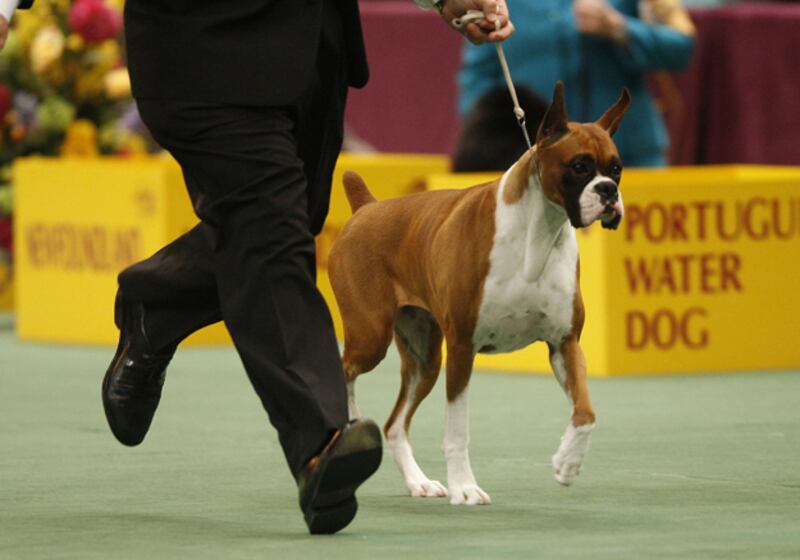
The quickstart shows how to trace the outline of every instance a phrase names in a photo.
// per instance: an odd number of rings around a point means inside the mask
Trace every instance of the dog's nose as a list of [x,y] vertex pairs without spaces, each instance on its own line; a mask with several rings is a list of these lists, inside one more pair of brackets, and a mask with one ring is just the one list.
[[609,181],[603,181],[595,186],[595,191],[599,194],[601,198],[604,202],[615,201],[618,196],[618,188],[615,182]]

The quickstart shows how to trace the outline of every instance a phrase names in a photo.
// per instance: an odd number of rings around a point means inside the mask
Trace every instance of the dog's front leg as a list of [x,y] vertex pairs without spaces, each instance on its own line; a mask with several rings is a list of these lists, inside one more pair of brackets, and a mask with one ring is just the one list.
[[447,462],[448,480],[448,490],[451,505],[482,505],[491,503],[490,496],[478,486],[471,468],[468,449],[469,439],[468,385],[474,357],[472,345],[448,345],[447,368],[447,393],[446,422],[443,450]]
[[550,347],[550,360],[554,373],[571,401],[573,406],[571,419],[563,436],[559,448],[552,458],[556,481],[564,485],[570,485],[578,475],[589,445],[590,436],[595,424],[595,415],[590,398],[587,385],[585,358],[575,335],[569,337],[558,347]]

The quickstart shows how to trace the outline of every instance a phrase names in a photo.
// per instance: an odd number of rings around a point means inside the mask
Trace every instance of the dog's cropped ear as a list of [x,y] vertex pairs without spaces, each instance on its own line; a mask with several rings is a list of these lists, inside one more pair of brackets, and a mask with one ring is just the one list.
[[603,128],[612,136],[616,131],[622,118],[627,110],[631,100],[631,97],[627,87],[624,87],[620,97],[595,123]]
[[536,144],[542,146],[556,141],[568,132],[568,117],[565,109],[564,94],[564,87],[563,82],[559,80],[554,88],[553,99],[542,120],[537,133]]

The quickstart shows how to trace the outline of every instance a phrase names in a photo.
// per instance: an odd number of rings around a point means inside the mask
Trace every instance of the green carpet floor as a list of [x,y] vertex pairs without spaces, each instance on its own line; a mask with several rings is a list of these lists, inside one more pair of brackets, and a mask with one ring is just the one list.
[[[295,490],[273,432],[232,350],[182,350],[170,366],[164,398],[146,442],[133,450],[118,444],[107,429],[100,401],[100,380],[112,352],[108,349],[81,349],[18,343],[9,329],[0,332],[0,559],[318,558],[324,560],[370,558],[538,558],[644,559],[667,558],[800,558],[800,372],[593,380],[590,384],[599,420],[583,472],[574,486],[563,489],[553,479],[549,461],[569,416],[567,404],[555,381],[548,377],[480,373],[473,378],[471,411],[473,467],[479,482],[495,501],[490,507],[451,507],[445,499],[410,499],[388,453],[379,472],[360,490],[360,514],[348,529],[334,537],[308,537],[297,507]],[[440,451],[444,396],[441,382],[418,413],[412,434],[419,462],[432,478],[444,480],[445,466]],[[361,378],[358,389],[361,412],[384,423],[398,388],[397,359],[393,353],[376,371]]]

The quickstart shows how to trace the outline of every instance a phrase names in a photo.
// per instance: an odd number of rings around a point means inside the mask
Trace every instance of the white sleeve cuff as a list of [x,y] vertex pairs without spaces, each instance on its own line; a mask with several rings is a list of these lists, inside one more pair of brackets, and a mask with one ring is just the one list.
[[434,4],[433,0],[414,0],[415,2],[420,8],[428,10],[428,9],[432,9],[435,7]]
[[4,16],[8,22],[10,21],[13,15],[19,4],[19,0],[0,0],[0,15]]

